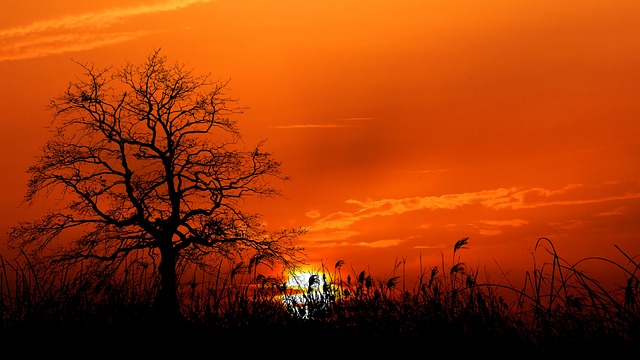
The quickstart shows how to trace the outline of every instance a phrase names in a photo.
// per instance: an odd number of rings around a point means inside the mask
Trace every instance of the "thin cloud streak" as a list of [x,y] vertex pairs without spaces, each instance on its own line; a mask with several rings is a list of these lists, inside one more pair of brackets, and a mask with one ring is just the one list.
[[486,200],[482,204],[487,207],[498,209],[529,209],[552,206],[564,206],[594,204],[619,200],[628,200],[640,198],[639,182],[633,182],[628,185],[634,187],[630,190],[620,194],[613,193],[620,190],[615,187],[616,183],[605,184],[592,188],[599,190],[592,193],[604,194],[600,196],[591,197],[583,193],[584,186],[575,184],[569,185],[559,190],[550,190],[539,188],[535,188],[518,191],[507,197]]
[[437,169],[433,170],[418,170],[410,172],[411,173],[429,173],[444,172],[451,171],[448,169]]
[[525,220],[521,219],[513,219],[511,220],[489,220],[475,221],[470,225],[478,229],[477,230],[478,234],[488,236],[495,236],[503,234],[502,228],[509,227],[521,227],[525,225],[529,224],[529,222]]
[[511,189],[502,188],[500,189],[484,191],[473,193],[455,194],[451,194],[439,196],[417,197],[398,199],[389,199],[361,201],[350,199],[345,202],[348,204],[353,204],[358,206],[360,210],[350,213],[338,212],[325,217],[308,227],[310,231],[318,231],[344,228],[349,226],[364,219],[379,216],[384,216],[399,215],[408,212],[420,210],[453,209],[463,206],[484,201],[504,198],[518,189],[513,188]]
[[103,28],[113,24],[118,23],[127,18],[141,15],[145,15],[165,12],[182,9],[195,4],[202,3],[208,3],[214,0],[175,0],[161,3],[123,8],[119,8],[108,10],[101,12],[94,12],[77,15],[66,16],[61,18],[41,21],[36,22],[25,26],[21,26],[0,30],[0,38],[4,38],[29,35],[47,32],[55,30],[68,29]]
[[0,54],[0,61],[17,60],[22,60],[72,52],[84,51],[129,41],[146,35],[152,33],[149,31],[139,31],[137,32],[129,32],[102,34],[71,34],[43,37],[38,39],[15,43],[11,48],[0,48]]
[[354,127],[349,125],[327,124],[299,124],[297,125],[288,125],[274,126],[270,128],[281,129],[295,129],[316,128],[337,128]]
[[105,33],[91,33],[89,32],[105,29],[112,25],[121,23],[135,16],[155,14],[177,10],[201,3],[208,3],[214,0],[175,0],[153,4],[111,9],[100,12],[93,12],[40,21],[25,25],[0,30],[0,40],[6,43],[0,49],[0,61],[17,60],[32,58],[75,51],[80,51],[125,42],[148,34],[152,31],[117,32]]
[[363,242],[351,243],[348,245],[352,246],[355,246],[371,248],[383,248],[394,247],[404,243],[404,240],[398,239],[388,239],[384,240],[379,240],[371,242]]
[[339,120],[348,121],[367,121],[375,119],[371,117],[352,117],[350,118],[344,118]]
[[509,227],[519,227],[528,224],[528,221],[521,219],[514,219],[510,220],[492,220],[476,221],[475,223],[489,226],[498,227],[508,226]]
[[602,217],[615,216],[626,215],[629,213],[630,209],[627,207],[620,207],[611,211],[607,211],[596,214],[594,215],[597,216]]
[[[358,209],[352,212],[337,212],[319,219],[307,228],[311,231],[330,231],[336,229],[345,229],[362,220],[374,217],[382,217],[399,215],[410,212],[424,210],[456,209],[465,206],[478,205],[496,210],[513,210],[528,209],[551,206],[564,206],[600,203],[618,200],[640,199],[640,182],[631,182],[624,188],[620,188],[617,183],[599,185],[592,194],[604,194],[596,196],[583,192],[583,186],[572,184],[558,190],[550,190],[539,188],[525,189],[513,187],[467,193],[453,194],[434,196],[360,201],[351,199],[346,201],[347,204],[356,205]],[[524,225],[520,220],[510,224],[517,226]],[[625,191],[621,194],[616,194],[615,191]],[[585,196],[580,199],[576,196]]]
[[[330,123],[328,124],[297,124],[287,125],[273,126],[270,128],[281,129],[297,129],[320,128],[351,128],[360,126],[352,124],[354,123],[348,124],[342,124]],[[374,119],[371,117],[354,117],[350,118],[345,118],[339,119],[339,121],[354,122],[369,121]]]

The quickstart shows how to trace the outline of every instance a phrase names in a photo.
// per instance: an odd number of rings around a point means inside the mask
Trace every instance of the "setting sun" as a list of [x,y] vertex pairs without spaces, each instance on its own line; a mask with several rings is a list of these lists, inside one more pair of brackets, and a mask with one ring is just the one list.
[[289,275],[289,277],[285,285],[289,288],[309,291],[321,289],[325,284],[325,276],[324,274],[312,271],[300,271]]
[[316,271],[297,271],[289,275],[285,285],[285,293],[281,297],[283,304],[295,315],[302,318],[308,318],[314,315],[315,312],[324,310],[331,305],[334,300],[336,295],[335,286],[328,282],[327,275]]

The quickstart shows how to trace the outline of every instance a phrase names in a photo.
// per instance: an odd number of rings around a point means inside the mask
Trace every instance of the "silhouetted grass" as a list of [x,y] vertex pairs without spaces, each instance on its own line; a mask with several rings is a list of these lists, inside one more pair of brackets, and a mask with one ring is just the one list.
[[[540,238],[535,248],[545,251],[551,259],[526,272],[520,285],[484,282],[460,260],[460,252],[469,241],[465,237],[454,244],[451,263],[425,268],[407,290],[405,279],[398,275],[400,264],[395,264],[390,278],[376,279],[364,271],[343,274],[343,262],[339,261],[331,268],[325,265],[301,288],[286,285],[286,279],[267,277],[248,270],[242,263],[220,266],[220,273],[206,275],[195,272],[181,285],[180,292],[184,321],[170,325],[156,323],[152,308],[156,286],[152,270],[142,264],[131,264],[126,272],[117,276],[93,274],[81,267],[55,271],[36,265],[25,258],[10,261],[0,258],[0,312],[3,338],[8,340],[27,337],[81,340],[94,346],[105,343],[141,342],[145,339],[165,339],[174,343],[220,344],[229,339],[242,339],[249,344],[278,347],[287,344],[328,345],[337,341],[362,347],[384,349],[398,343],[427,351],[445,347],[452,355],[485,353],[523,355],[620,353],[640,355],[640,315],[638,271],[640,267],[633,257],[618,249],[627,261],[623,264],[595,256],[570,265],[560,257],[549,239]],[[623,276],[620,288],[607,288],[591,275],[579,270],[588,261],[600,261],[620,269]]]

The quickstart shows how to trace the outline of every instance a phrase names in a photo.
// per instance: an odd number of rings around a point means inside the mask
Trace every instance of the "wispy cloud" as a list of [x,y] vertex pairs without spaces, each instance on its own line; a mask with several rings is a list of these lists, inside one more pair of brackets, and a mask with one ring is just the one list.
[[393,247],[397,246],[402,243],[404,243],[404,240],[400,239],[385,239],[383,240],[378,240],[370,242],[359,242],[348,244],[351,246],[356,246],[372,248],[382,248]]
[[[600,217],[607,216],[622,215],[629,212],[629,207],[619,204],[619,201],[640,199],[640,181],[606,183],[595,185],[572,184],[556,189],[510,187],[472,192],[447,194],[436,196],[360,200],[350,199],[344,202],[350,210],[323,214],[317,210],[311,210],[306,214],[312,223],[306,227],[309,231],[303,238],[305,248],[326,248],[349,247],[386,248],[411,245],[414,249],[436,249],[445,246],[424,240],[424,232],[463,228],[471,229],[478,235],[497,236],[515,228],[524,228],[531,223],[526,217],[531,213],[522,211],[536,208],[574,206],[602,203],[601,210],[592,215]],[[478,220],[463,224],[454,224],[458,217],[454,211],[448,221],[442,219],[441,215],[436,215],[440,220],[439,224],[423,224],[411,229],[403,229],[404,238],[389,238],[389,232],[379,232],[385,222],[392,224],[397,221],[397,216],[420,211],[450,211],[460,210],[462,214],[473,207],[481,207],[493,211],[498,220]],[[565,220],[559,223],[547,223],[551,228],[568,230],[567,226],[576,228],[584,225],[584,221]],[[414,238],[423,238],[417,245]],[[482,216],[491,217],[491,211]],[[504,216],[514,216],[505,220]]]
[[314,209],[311,209],[305,213],[305,217],[306,216],[310,218],[314,218],[313,219],[317,218],[321,216],[319,211]]
[[345,118],[339,120],[350,121],[366,121],[373,120],[373,117],[353,117],[349,118]]
[[273,126],[270,128],[281,129],[308,129],[331,128],[344,128],[357,127],[361,125],[356,122],[373,120],[373,117],[354,117],[350,118],[343,118],[338,120],[342,123],[313,124],[299,124],[281,125]]
[[416,197],[396,199],[392,199],[370,200],[362,201],[351,199],[346,201],[347,204],[356,205],[358,210],[354,212],[336,212],[320,219],[308,227],[312,231],[319,231],[323,230],[344,228],[364,219],[380,216],[385,216],[398,215],[413,211],[421,210],[454,209],[470,204],[495,201],[497,199],[502,199],[507,198],[512,194],[517,192],[518,188],[501,188],[494,190],[489,190],[472,193],[450,194],[439,196]]
[[448,169],[426,169],[424,170],[420,170],[410,171],[409,173],[421,174],[434,173],[444,172],[451,171]]
[[560,206],[581,205],[640,198],[640,182],[628,182],[626,183],[614,182],[593,186],[585,186],[578,184],[572,184],[557,190],[551,190],[540,188],[522,189],[501,198],[490,199],[483,201],[483,205],[489,207],[499,209],[527,209],[552,206]]
[[521,219],[513,219],[509,220],[493,220],[477,221],[474,223],[479,224],[484,226],[501,227],[519,227],[527,224],[529,222],[528,221]]
[[482,235],[493,236],[502,234],[504,228],[515,227],[520,227],[525,225],[529,223],[528,221],[521,219],[512,219],[508,220],[488,220],[474,221],[471,225],[476,228],[478,233]]
[[335,128],[352,127],[348,125],[336,124],[297,124],[295,125],[288,125],[274,126],[271,128],[282,129],[298,129],[319,128]]
[[331,248],[347,246],[353,246],[371,248],[381,248],[394,247],[405,243],[408,239],[400,239],[396,238],[392,239],[374,239],[371,241],[354,241],[361,233],[357,231],[338,230],[327,233],[309,233],[300,239],[303,243],[305,248]]
[[441,244],[438,244],[434,245],[417,245],[413,247],[416,249],[441,249],[445,248],[450,245]]
[[358,231],[350,230],[341,230],[339,229],[328,233],[307,232],[301,239],[302,240],[309,244],[315,244],[315,246],[323,246],[319,244],[336,244],[334,243],[345,241],[354,237],[360,233]]
[[[640,199],[640,182],[628,182],[624,183],[607,183],[596,186],[586,186],[572,184],[556,190],[537,188],[526,189],[515,187],[436,196],[414,197],[393,199],[367,200],[362,201],[352,199],[346,200],[347,204],[356,206],[356,210],[349,212],[336,212],[319,218],[307,228],[313,232],[325,232],[340,229],[348,229],[354,224],[369,218],[394,216],[416,211],[427,210],[452,210],[468,206],[478,205],[495,210],[516,210],[537,208],[541,207],[578,205],[608,202],[618,200]],[[521,226],[527,224],[526,220],[516,219],[504,221],[485,221],[481,223],[487,227]]]
[[3,44],[0,48],[0,61],[25,59],[68,52],[85,50],[110,45],[127,41],[149,34],[153,30],[128,31],[130,32],[105,31],[114,25],[122,23],[136,16],[157,14],[182,9],[198,3],[207,3],[214,0],[174,0],[149,4],[110,9],[98,12],[91,12],[38,21],[28,24],[4,29],[0,29],[0,39]]
[[132,40],[150,33],[149,31],[139,31],[137,32],[126,32],[102,34],[67,34],[51,36],[44,36],[40,37],[36,40],[31,39],[23,42],[16,42],[10,47],[4,47],[0,48],[0,61],[25,59],[41,57],[58,54],[83,51],[116,44]]
[[595,214],[595,216],[599,216],[603,217],[612,216],[627,215],[630,211],[631,210],[627,207],[618,207],[618,208],[608,211],[606,211]]

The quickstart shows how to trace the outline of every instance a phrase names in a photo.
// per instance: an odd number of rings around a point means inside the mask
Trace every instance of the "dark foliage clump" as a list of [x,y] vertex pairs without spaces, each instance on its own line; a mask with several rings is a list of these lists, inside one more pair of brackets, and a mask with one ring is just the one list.
[[627,275],[623,289],[608,289],[579,270],[577,264],[567,264],[558,255],[549,239],[539,239],[535,248],[545,250],[552,260],[528,273],[521,287],[483,282],[455,256],[468,243],[466,237],[455,244],[452,265],[425,269],[410,289],[400,288],[401,277],[393,275],[386,279],[376,279],[363,270],[343,277],[341,260],[333,269],[322,268],[303,287],[292,287],[281,279],[268,277],[231,266],[232,271],[211,276],[195,276],[180,287],[183,318],[169,324],[157,321],[152,306],[156,284],[149,282],[145,269],[88,283],[75,281],[72,269],[62,274],[27,266],[30,262],[1,263],[3,271],[0,298],[1,334],[5,340],[31,338],[60,345],[73,341],[78,346],[106,347],[112,350],[125,346],[148,350],[159,346],[185,352],[195,349],[218,351],[230,341],[247,344],[245,351],[284,352],[299,349],[329,356],[334,346],[339,345],[360,353],[382,354],[386,351],[450,351],[452,355],[499,354],[518,356],[619,354],[640,355],[640,315],[637,272],[639,268],[632,258],[621,252],[629,261],[625,267],[606,259],[590,258],[614,264]]

